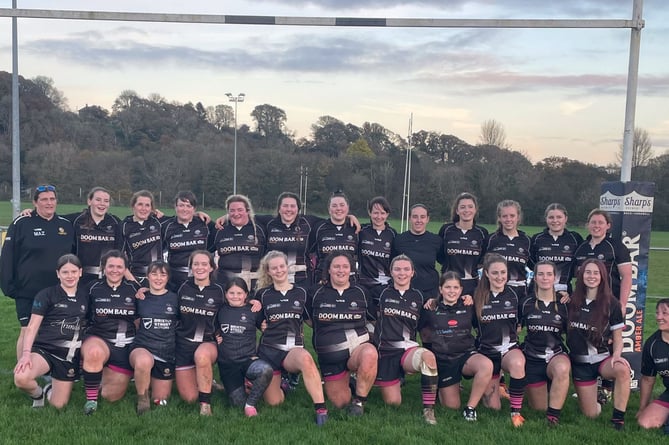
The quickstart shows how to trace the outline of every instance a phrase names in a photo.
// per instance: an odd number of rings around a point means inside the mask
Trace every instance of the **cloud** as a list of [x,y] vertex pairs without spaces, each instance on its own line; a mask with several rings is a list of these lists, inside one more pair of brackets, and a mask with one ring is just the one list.
[[[447,94],[479,95],[561,89],[575,97],[563,105],[562,113],[575,113],[584,102],[576,100],[583,94],[626,94],[626,73],[613,74],[590,72],[581,73],[559,72],[549,69],[538,72],[541,68],[526,69],[527,55],[513,53],[509,55],[497,50],[515,36],[496,30],[454,30],[444,33],[429,33],[418,35],[399,30],[390,34],[307,32],[277,35],[273,40],[255,36],[223,45],[197,46],[157,44],[143,38],[145,32],[126,25],[109,31],[81,31],[63,37],[38,39],[22,43],[21,51],[42,59],[51,59],[95,68],[121,71],[136,67],[175,66],[223,71],[233,68],[241,73],[262,71],[326,75],[337,74],[374,77],[401,84],[425,84],[439,86],[437,90]],[[669,72],[640,76],[639,94],[666,94],[669,90]],[[575,61],[573,69],[599,69],[581,67]]]
[[559,108],[561,113],[566,116],[569,116],[589,108],[593,105],[593,101],[590,100],[586,101],[564,101],[560,103]]

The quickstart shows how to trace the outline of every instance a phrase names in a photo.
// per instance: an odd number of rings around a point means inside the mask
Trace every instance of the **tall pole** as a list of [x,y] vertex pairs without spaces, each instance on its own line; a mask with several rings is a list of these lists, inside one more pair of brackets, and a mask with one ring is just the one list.
[[[17,217],[21,209],[20,154],[20,134],[19,111],[19,90],[18,67],[18,45],[17,22],[17,17],[12,17],[12,208],[13,218]],[[17,9],[17,0],[12,0],[12,9]]]
[[627,91],[624,126],[623,145],[623,150],[621,166],[621,174],[620,178],[621,182],[627,182],[631,181],[634,135],[636,102],[638,82],[639,56],[640,50],[641,31],[645,25],[642,16],[643,0],[634,0],[633,7],[633,20],[636,26],[631,29],[629,60],[628,68]]
[[245,93],[240,93],[236,96],[234,96],[230,93],[226,93],[226,96],[230,99],[228,100],[235,103],[234,112],[234,143],[233,166],[233,194],[237,194],[237,106],[239,102],[243,102],[245,97]]

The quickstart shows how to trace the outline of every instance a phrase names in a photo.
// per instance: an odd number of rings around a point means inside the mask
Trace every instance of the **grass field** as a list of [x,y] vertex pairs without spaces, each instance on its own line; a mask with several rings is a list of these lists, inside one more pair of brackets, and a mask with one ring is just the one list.
[[[600,419],[587,420],[578,412],[575,399],[567,399],[559,429],[547,429],[543,414],[524,407],[523,413],[527,420],[525,426],[515,431],[509,422],[507,403],[500,413],[478,407],[479,421],[472,424],[464,421],[459,412],[437,407],[438,426],[427,426],[421,418],[420,381],[416,376],[409,377],[403,391],[404,401],[401,407],[395,408],[384,406],[377,391],[373,389],[363,418],[350,418],[343,412],[331,409],[330,422],[321,429],[313,425],[313,409],[303,384],[279,407],[260,406],[258,418],[246,419],[241,412],[227,406],[223,394],[215,394],[213,402],[214,414],[211,418],[200,418],[196,406],[182,403],[175,392],[168,406],[156,409],[139,419],[135,414],[135,393],[132,387],[126,399],[114,404],[102,402],[97,413],[89,418],[83,415],[84,392],[81,383],[77,384],[69,406],[60,411],[50,408],[32,411],[29,399],[13,386],[12,372],[15,362],[14,346],[18,329],[13,301],[0,295],[0,422],[0,444],[42,443],[75,445],[80,444],[206,444],[210,443],[273,444],[437,444],[454,441],[476,444],[536,443],[562,445],[595,442],[599,444],[619,444],[623,442],[654,443],[665,439],[659,431],[641,431],[633,420],[638,404],[638,394],[633,394],[628,407],[626,429],[621,433],[614,431],[608,424],[612,408],[607,404]],[[669,252],[651,252],[649,279],[649,296],[666,295],[669,287]],[[649,299],[644,339],[654,331],[654,299]],[[653,246],[669,247],[669,233],[653,234]],[[8,203],[0,203],[0,225],[7,225],[11,217]],[[81,206],[60,206],[60,214],[79,210]],[[113,208],[113,213],[124,217],[128,212],[127,208]],[[525,227],[527,233],[534,233],[541,228]],[[429,229],[437,231],[440,224],[434,222]],[[212,216],[218,216],[221,212],[211,211]]]

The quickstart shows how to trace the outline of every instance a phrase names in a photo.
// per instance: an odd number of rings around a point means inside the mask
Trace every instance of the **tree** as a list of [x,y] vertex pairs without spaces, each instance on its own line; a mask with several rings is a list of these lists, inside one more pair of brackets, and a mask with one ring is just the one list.
[[256,131],[265,138],[266,146],[268,146],[271,140],[280,139],[284,136],[284,131],[287,118],[285,111],[277,107],[267,104],[263,104],[255,107],[251,114],[256,123]]
[[219,104],[214,107],[210,106],[206,109],[207,116],[207,120],[219,130],[221,130],[224,128],[230,128],[233,126],[234,116],[234,109],[229,105],[223,105]]
[[479,137],[479,145],[491,145],[506,149],[512,148],[506,141],[506,135],[505,130],[502,124],[493,119],[485,120],[481,125],[481,133]]
[[346,154],[351,157],[368,158],[370,159],[375,157],[374,153],[365,139],[361,138],[356,141],[350,144],[346,151]]
[[[632,169],[643,166],[647,166],[654,155],[652,148],[652,141],[648,133],[645,129],[636,127],[634,131],[632,151]],[[616,155],[618,162],[622,164],[623,151],[624,145],[620,144],[618,153]]]
[[55,87],[53,79],[45,76],[37,76],[31,80],[39,89],[55,106],[64,111],[68,110],[67,100],[62,92]]

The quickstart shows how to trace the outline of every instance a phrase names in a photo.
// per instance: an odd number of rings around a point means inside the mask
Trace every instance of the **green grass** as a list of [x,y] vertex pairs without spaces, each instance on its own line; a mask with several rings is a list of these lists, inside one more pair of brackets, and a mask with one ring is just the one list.
[[[229,407],[221,394],[215,394],[213,401],[214,416],[201,419],[196,406],[182,403],[175,391],[167,408],[154,409],[140,419],[134,414],[135,393],[132,387],[126,398],[115,404],[101,402],[99,410],[94,416],[87,417],[81,414],[85,398],[82,383],[77,384],[69,405],[60,412],[50,407],[40,410],[31,410],[29,398],[13,386],[12,372],[15,362],[14,347],[18,330],[13,301],[0,296],[0,413],[1,443],[12,444],[41,443],[72,445],[177,443],[182,444],[233,443],[246,444],[358,444],[442,444],[452,440],[476,444],[536,443],[562,445],[596,442],[600,444],[618,444],[622,442],[655,443],[663,439],[659,431],[641,431],[633,420],[638,406],[638,393],[633,394],[628,407],[626,430],[621,433],[613,431],[608,424],[612,408],[610,404],[605,407],[602,416],[595,420],[587,420],[579,413],[574,399],[568,397],[559,429],[547,429],[543,414],[524,407],[523,412],[527,420],[523,429],[513,429],[508,418],[508,404],[498,413],[479,407],[479,421],[473,425],[464,421],[459,413],[437,406],[438,426],[425,425],[421,418],[420,383],[418,376],[410,376],[403,390],[404,401],[401,407],[393,408],[384,405],[377,390],[372,390],[364,417],[352,420],[342,412],[331,408],[331,421],[320,430],[313,423],[313,409],[303,384],[279,407],[260,406],[258,418],[246,419],[240,411]],[[669,286],[669,252],[651,252],[649,280],[649,295],[661,295]],[[650,298],[644,332],[646,339],[656,328],[654,317],[654,301]],[[0,203],[0,226],[11,218],[8,203]],[[79,210],[81,206],[63,206],[59,207],[61,214]],[[663,239],[668,245],[669,234],[653,234],[653,240]],[[128,214],[128,208],[115,208],[111,211],[120,216]],[[441,223],[433,222],[430,229],[436,231]],[[533,234],[541,228],[523,228]],[[223,212],[211,211],[213,217]],[[657,383],[656,394],[661,389]]]

